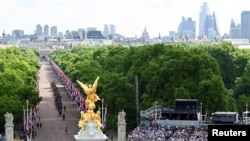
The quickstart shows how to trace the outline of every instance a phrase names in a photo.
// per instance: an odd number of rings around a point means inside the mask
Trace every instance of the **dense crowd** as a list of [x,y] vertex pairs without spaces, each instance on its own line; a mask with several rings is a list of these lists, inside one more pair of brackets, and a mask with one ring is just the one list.
[[207,136],[208,136],[207,132],[207,128],[202,127],[204,128],[188,127],[169,126],[157,125],[152,125],[148,126],[139,126],[132,131],[128,136],[128,141],[207,141]]

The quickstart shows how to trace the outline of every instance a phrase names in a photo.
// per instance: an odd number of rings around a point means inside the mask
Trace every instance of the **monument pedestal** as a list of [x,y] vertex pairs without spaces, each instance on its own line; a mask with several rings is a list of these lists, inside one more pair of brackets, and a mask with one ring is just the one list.
[[123,111],[119,112],[118,119],[118,141],[126,141],[126,123],[125,119],[126,113],[122,110]]
[[80,130],[77,135],[74,135],[75,140],[78,141],[105,141],[107,140],[107,136],[105,134],[104,135],[102,131],[98,131],[97,128],[96,123],[92,120],[90,120],[86,125],[85,129],[84,131]]
[[6,122],[5,125],[5,132],[6,140],[4,141],[14,141],[14,129],[13,131],[14,126],[13,121],[13,117],[12,113],[8,113],[8,112],[4,115],[5,117]]

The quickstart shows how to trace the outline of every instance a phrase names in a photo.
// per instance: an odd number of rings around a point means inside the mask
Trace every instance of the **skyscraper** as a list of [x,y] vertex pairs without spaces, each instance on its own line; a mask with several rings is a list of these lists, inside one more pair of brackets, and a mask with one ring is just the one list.
[[52,26],[50,29],[50,35],[53,36],[57,36],[57,26]]
[[111,24],[109,26],[109,34],[112,35],[116,34],[116,29],[115,25]]
[[242,11],[241,14],[241,38],[244,39],[249,39],[250,41],[250,11]]
[[206,2],[205,1],[201,7],[201,10],[199,14],[199,34],[203,33],[205,30],[204,28],[205,22],[207,15],[209,15],[209,8]]
[[44,36],[48,36],[49,34],[49,26],[46,24],[44,27]]
[[218,24],[218,20],[215,12],[214,11],[211,15],[209,9],[209,8],[206,2],[205,1],[201,7],[201,10],[199,16],[199,34],[201,35],[205,35],[208,39],[212,40],[210,39],[216,39],[220,37],[219,29]]
[[220,34],[218,30],[219,29],[218,27],[217,20],[215,12],[214,11],[212,15],[210,15],[210,14],[206,16],[205,22],[204,25],[204,33],[207,37],[209,39],[219,38],[220,36]]
[[109,33],[108,24],[104,24],[104,29],[103,34],[105,37],[108,36]]
[[39,24],[36,25],[36,29],[35,33],[37,36],[41,36],[42,34],[42,26]]
[[191,19],[193,18],[189,18],[185,19],[186,18],[182,17],[182,21],[179,26],[178,29],[178,33],[184,36],[185,37],[191,38],[194,39],[196,38],[196,22]]
[[232,18],[231,21],[230,25],[229,38],[232,39],[240,39],[240,35],[241,37],[240,32],[240,24],[235,25],[237,24],[235,22]]

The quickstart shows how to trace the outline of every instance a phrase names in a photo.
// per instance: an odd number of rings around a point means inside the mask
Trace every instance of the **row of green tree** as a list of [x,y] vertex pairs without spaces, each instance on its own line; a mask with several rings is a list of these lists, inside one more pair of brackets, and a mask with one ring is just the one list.
[[19,125],[23,120],[23,114],[24,106],[26,109],[26,100],[29,100],[29,105],[35,107],[40,100],[39,94],[36,90],[36,80],[38,72],[40,68],[39,53],[37,50],[25,49],[21,49],[17,47],[12,47],[4,49],[0,49],[0,87],[1,85],[0,92],[0,129],[2,133],[4,130],[4,126],[5,122],[4,115],[7,112],[12,113],[14,117],[14,122],[15,126]]
[[[138,77],[139,109],[144,110],[152,106],[156,101],[162,105],[174,106],[175,99],[185,98],[196,99],[203,104],[203,111],[209,114],[215,111],[243,111],[247,102],[250,106],[250,77],[249,50],[243,50],[236,48],[228,42],[218,44],[173,44],[169,45],[159,44],[136,47],[107,46],[103,47],[85,47],[80,45],[70,50],[57,50],[50,54],[51,59],[68,75],[75,86],[81,89],[76,80],[87,83],[92,84],[96,77],[100,76],[97,92],[100,97],[104,99],[104,103],[107,104],[108,114],[108,121],[107,126],[116,129],[117,125],[117,116],[119,111],[123,110],[126,112],[127,128],[132,129],[137,125],[136,118],[139,114],[136,109],[136,88],[135,77]],[[100,100],[97,104],[101,105]]]

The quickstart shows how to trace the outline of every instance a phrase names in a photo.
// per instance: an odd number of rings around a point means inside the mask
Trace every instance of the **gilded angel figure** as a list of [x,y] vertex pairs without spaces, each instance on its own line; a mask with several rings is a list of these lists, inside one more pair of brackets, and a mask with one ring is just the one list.
[[93,85],[87,85],[77,80],[77,81],[81,87],[82,87],[84,92],[87,96],[86,100],[85,101],[86,107],[87,105],[88,110],[92,110],[95,109],[95,102],[101,99],[99,97],[96,93],[98,80],[99,79],[99,75],[94,82]]

